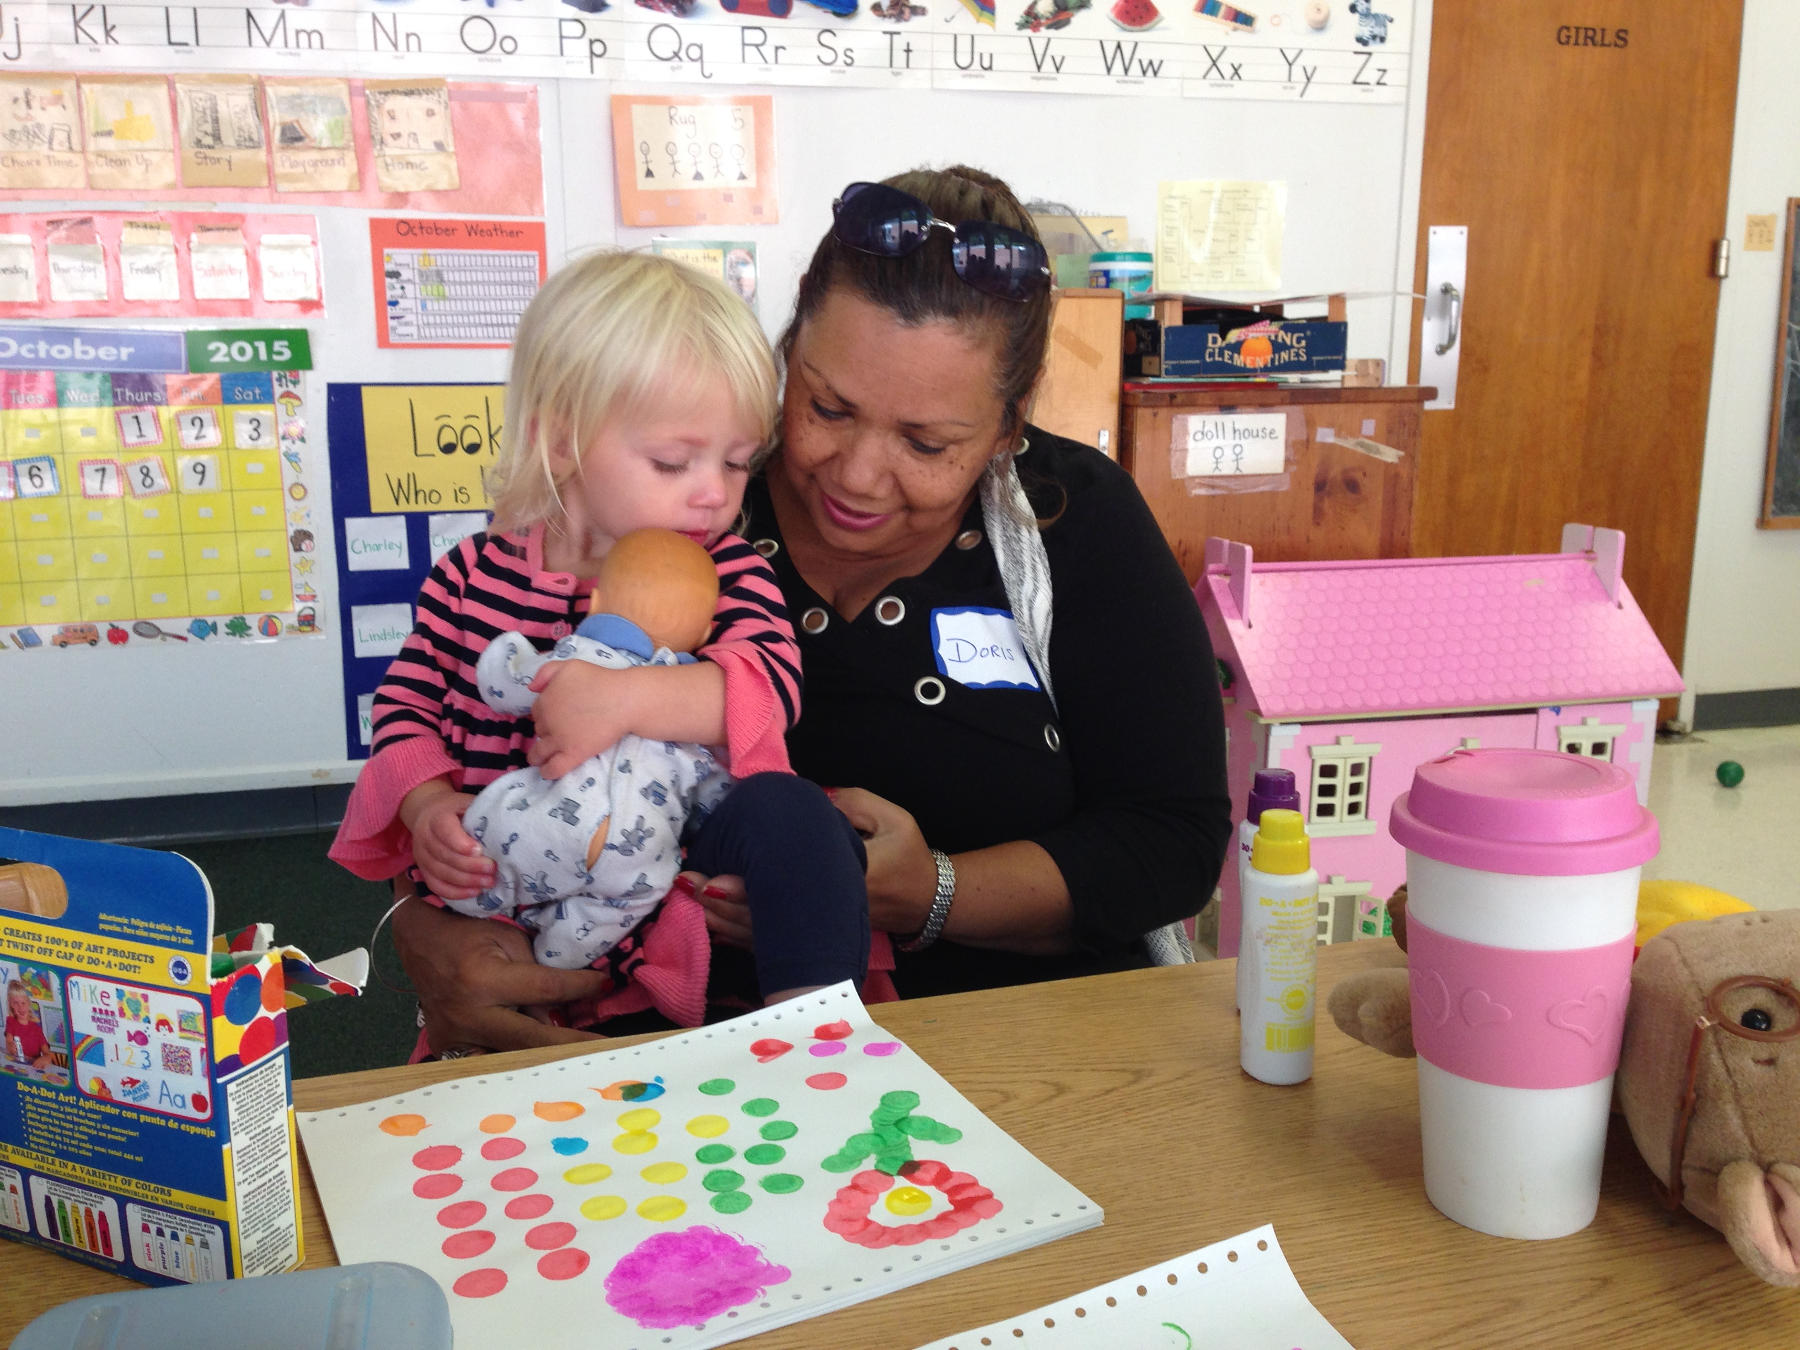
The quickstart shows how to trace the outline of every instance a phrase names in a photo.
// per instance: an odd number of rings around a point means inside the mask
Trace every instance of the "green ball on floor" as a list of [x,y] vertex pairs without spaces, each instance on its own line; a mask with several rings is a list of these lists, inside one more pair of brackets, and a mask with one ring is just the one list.
[[1744,780],[1745,770],[1741,764],[1732,760],[1725,760],[1718,765],[1716,771],[1716,777],[1719,783],[1728,788],[1735,788]]

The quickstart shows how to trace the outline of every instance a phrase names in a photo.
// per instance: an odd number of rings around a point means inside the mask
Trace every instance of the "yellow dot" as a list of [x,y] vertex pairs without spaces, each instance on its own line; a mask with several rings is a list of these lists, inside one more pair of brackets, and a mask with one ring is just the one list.
[[729,1127],[728,1119],[718,1115],[701,1115],[689,1121],[686,1128],[689,1133],[702,1138],[714,1138],[726,1132]]
[[911,1186],[901,1186],[890,1191],[884,1202],[887,1209],[896,1215],[907,1216],[920,1214],[931,1207],[931,1197],[922,1189]]
[[635,1132],[648,1131],[660,1122],[660,1116],[657,1111],[647,1108],[638,1108],[619,1115],[617,1122],[620,1129],[627,1132]]
[[668,1222],[681,1216],[685,1212],[686,1204],[676,1196],[660,1195],[646,1199],[638,1205],[637,1212],[641,1217],[654,1222]]
[[551,1122],[563,1122],[584,1114],[585,1108],[577,1103],[569,1101],[539,1102],[534,1105],[534,1114],[544,1120]]
[[1304,1009],[1308,996],[1307,992],[1303,987],[1295,986],[1283,992],[1280,1002],[1283,1009],[1291,1013],[1297,1013]]
[[482,1132],[490,1134],[502,1134],[511,1130],[516,1123],[515,1117],[508,1114],[491,1114],[484,1118],[480,1123],[479,1127]]
[[687,1173],[687,1168],[681,1163],[666,1161],[649,1165],[642,1170],[640,1175],[645,1180],[654,1184],[663,1185],[671,1184],[682,1179]]
[[563,1174],[565,1181],[575,1185],[586,1185],[593,1184],[605,1179],[611,1175],[612,1169],[606,1164],[589,1162],[577,1165],[569,1169]]
[[605,1220],[617,1217],[626,1211],[626,1203],[621,1197],[613,1195],[597,1195],[585,1200],[580,1207],[580,1211],[585,1217],[595,1220]]
[[658,1138],[655,1134],[638,1131],[622,1134],[614,1140],[613,1145],[616,1151],[628,1154],[642,1154],[652,1150],[658,1145]]

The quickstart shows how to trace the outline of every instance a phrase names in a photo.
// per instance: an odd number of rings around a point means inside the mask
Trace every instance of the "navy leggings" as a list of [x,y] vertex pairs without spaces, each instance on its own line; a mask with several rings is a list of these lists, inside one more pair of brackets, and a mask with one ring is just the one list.
[[818,786],[792,774],[759,773],[739,781],[689,839],[686,868],[708,876],[735,875],[744,878],[753,929],[755,971],[763,994],[792,988],[829,985],[848,979],[860,986],[866,973],[870,946],[870,927],[865,878],[866,853],[860,836]]

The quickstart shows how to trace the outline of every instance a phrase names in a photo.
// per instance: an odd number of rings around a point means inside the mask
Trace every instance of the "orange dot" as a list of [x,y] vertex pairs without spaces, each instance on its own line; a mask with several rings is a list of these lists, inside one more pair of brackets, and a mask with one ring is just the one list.
[[559,1102],[538,1102],[533,1106],[534,1114],[541,1119],[552,1122],[566,1121],[584,1114],[585,1108],[574,1102],[563,1101]]
[[490,1134],[501,1134],[510,1131],[516,1123],[516,1119],[512,1115],[501,1113],[486,1116],[479,1124],[479,1128],[482,1132]]
[[261,987],[261,1007],[270,1014],[282,1011],[286,1006],[284,974],[280,966],[276,965],[270,968],[265,975]]
[[418,1134],[429,1126],[424,1116],[413,1114],[399,1114],[385,1118],[379,1124],[379,1128],[384,1132],[394,1136],[410,1137]]
[[1257,369],[1268,365],[1272,359],[1272,343],[1267,337],[1255,336],[1244,340],[1241,349],[1241,359],[1246,368]]

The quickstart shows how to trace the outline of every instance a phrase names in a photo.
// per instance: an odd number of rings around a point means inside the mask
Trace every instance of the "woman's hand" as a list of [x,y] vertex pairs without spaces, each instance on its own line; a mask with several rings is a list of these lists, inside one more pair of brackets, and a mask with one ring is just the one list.
[[456,792],[445,779],[435,779],[412,790],[403,801],[398,815],[412,837],[413,857],[428,888],[439,897],[455,900],[470,899],[494,883],[497,873],[494,862],[484,855],[480,844],[462,826],[462,817],[474,798],[471,794]]
[[592,1039],[594,1034],[553,1025],[545,1008],[600,997],[611,987],[607,976],[596,970],[563,970],[536,964],[527,934],[507,923],[461,915],[411,898],[394,911],[393,926],[397,948],[423,1010],[427,1043],[434,1054],[449,1050],[506,1050]]
[[937,870],[931,852],[912,814],[894,803],[860,788],[827,790],[836,805],[863,838],[867,853],[867,885],[871,924],[875,929],[902,935],[916,934],[924,925],[937,889]]
[[627,723],[628,711],[623,694],[630,682],[618,678],[628,672],[606,669],[581,660],[547,661],[530,686],[539,695],[532,709],[536,738],[528,752],[528,759],[547,780],[555,780],[618,742],[632,727]]
[[710,935],[726,944],[748,950],[753,946],[752,922],[744,883],[741,877],[727,875],[708,878],[697,872],[687,871],[678,875],[674,885],[695,896],[705,912],[706,924]]

